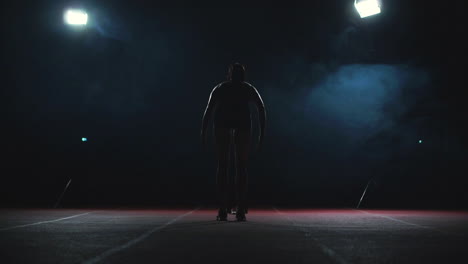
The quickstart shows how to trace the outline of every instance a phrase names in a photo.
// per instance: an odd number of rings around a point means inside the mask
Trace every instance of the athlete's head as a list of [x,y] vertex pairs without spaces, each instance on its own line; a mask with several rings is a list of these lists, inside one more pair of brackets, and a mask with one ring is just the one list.
[[234,81],[244,81],[245,79],[245,67],[239,63],[234,63],[229,66],[228,79]]

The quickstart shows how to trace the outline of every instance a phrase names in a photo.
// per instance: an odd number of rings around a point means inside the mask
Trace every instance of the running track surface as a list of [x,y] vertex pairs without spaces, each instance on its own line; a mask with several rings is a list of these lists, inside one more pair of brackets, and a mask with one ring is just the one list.
[[285,209],[272,207],[264,209],[251,209],[247,215],[247,222],[236,222],[231,214],[227,222],[215,222],[216,210],[201,208],[173,209],[86,209],[0,209],[0,263],[218,263],[413,263],[468,263],[468,211],[420,211],[329,209]]

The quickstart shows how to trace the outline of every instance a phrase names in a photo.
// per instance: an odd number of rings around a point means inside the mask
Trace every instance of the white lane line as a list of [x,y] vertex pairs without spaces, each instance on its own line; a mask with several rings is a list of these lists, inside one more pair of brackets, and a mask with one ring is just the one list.
[[313,239],[325,255],[329,256],[330,258],[340,264],[347,264],[350,262],[348,262],[339,255],[333,250],[322,243],[317,239],[313,237],[312,236],[308,229],[304,228],[304,226],[298,224],[286,214],[280,212],[277,208],[273,207],[273,208],[278,214],[282,215],[289,221],[297,228],[303,232],[304,232],[306,237],[309,238]]
[[81,263],[86,264],[90,264],[99,262],[112,255],[118,252],[126,249],[142,241],[148,237],[155,232],[163,229],[181,219],[186,216],[191,214],[200,208],[197,208],[193,210],[184,214],[180,215],[168,222],[160,226],[158,226],[148,231],[136,238],[124,244],[115,247],[110,249],[95,257],[90,259],[83,262]]
[[380,214],[367,212],[368,211],[353,209],[355,210],[369,215],[376,216],[388,219],[394,221],[409,225],[418,227],[420,228],[432,230],[446,235],[456,236],[460,236],[460,235],[455,233],[444,231],[441,230],[433,227],[416,224],[412,223],[402,220],[388,216]]
[[433,228],[425,226],[424,226],[408,222],[403,220],[397,219],[392,217],[379,214],[367,212],[368,211],[359,210],[355,210],[369,215],[371,215],[376,216],[384,218],[398,222],[405,224],[422,228],[431,229]]
[[10,227],[2,228],[0,230],[1,231],[11,230],[14,229],[31,226],[39,225],[49,223],[58,222],[60,221],[69,219],[74,218],[92,213],[93,212],[87,212],[85,213],[79,214],[66,217],[53,220],[43,221],[38,222],[29,224],[19,225]]

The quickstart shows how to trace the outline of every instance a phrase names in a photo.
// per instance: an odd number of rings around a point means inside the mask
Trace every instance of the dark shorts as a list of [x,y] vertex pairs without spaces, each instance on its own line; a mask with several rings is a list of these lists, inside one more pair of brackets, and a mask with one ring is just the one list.
[[243,127],[232,127],[214,126],[215,149],[216,153],[219,159],[226,159],[229,152],[230,146],[233,143],[239,159],[243,161],[247,159],[248,154],[251,141],[251,130],[249,126]]

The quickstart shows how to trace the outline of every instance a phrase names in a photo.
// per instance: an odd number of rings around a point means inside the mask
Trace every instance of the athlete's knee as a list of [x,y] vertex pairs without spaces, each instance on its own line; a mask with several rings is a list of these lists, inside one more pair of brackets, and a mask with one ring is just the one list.
[[247,163],[248,163],[247,159],[242,158],[238,158],[240,159],[237,159],[237,166],[239,169],[243,169],[242,170],[247,168]]
[[228,160],[226,159],[218,159],[218,169],[224,170],[228,168]]

